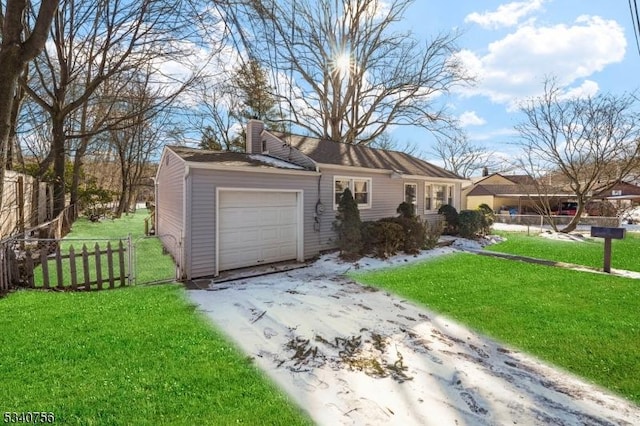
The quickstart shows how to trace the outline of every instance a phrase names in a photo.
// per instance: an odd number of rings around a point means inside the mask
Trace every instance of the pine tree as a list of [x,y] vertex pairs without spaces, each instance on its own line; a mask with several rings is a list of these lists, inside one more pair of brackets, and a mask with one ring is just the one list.
[[242,101],[242,109],[235,112],[237,118],[243,121],[254,118],[263,121],[268,128],[278,130],[284,130],[281,123],[282,119],[277,109],[277,103],[273,94],[273,88],[269,85],[268,75],[266,71],[257,60],[251,59],[237,69],[233,79],[233,84],[239,91],[240,97]]
[[351,191],[348,187],[341,196],[336,217],[335,227],[338,235],[338,244],[340,251],[340,256],[345,259],[350,260],[357,260],[361,255],[362,248],[361,229],[361,221],[358,206],[352,195]]

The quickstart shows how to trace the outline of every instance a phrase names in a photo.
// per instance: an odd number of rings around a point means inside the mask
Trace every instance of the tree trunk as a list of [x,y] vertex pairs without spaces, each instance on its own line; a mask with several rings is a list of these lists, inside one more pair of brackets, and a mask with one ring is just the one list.
[[66,204],[65,193],[65,142],[64,119],[58,119],[54,116],[52,120],[52,144],[51,148],[53,155],[54,181],[53,183],[54,191],[54,202],[53,213],[54,217],[61,213],[64,209]]
[[[10,139],[12,110],[17,83],[17,79],[20,73],[20,51],[19,46],[2,46],[0,53],[0,87],[0,195],[4,193],[4,184],[8,150]],[[2,206],[2,201],[5,196],[0,196],[0,209]]]
[[26,31],[25,25],[26,21],[24,15],[28,4],[27,0],[5,0],[0,8],[5,7],[2,11],[2,42],[0,46],[0,180],[0,209],[4,192],[4,180],[9,140],[12,125],[11,121],[14,98],[18,79],[26,64],[40,53],[45,45],[54,14],[58,6],[58,0],[42,0],[34,27]]
[[585,203],[578,199],[576,213],[572,218],[568,225],[559,231],[565,233],[569,233],[575,230],[584,212],[585,208]]

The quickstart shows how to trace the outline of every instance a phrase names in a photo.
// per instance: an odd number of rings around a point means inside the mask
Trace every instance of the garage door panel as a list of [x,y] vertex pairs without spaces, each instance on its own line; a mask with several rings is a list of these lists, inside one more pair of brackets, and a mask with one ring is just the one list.
[[296,193],[284,192],[222,191],[219,198],[218,218],[219,258],[219,270],[224,270],[294,259],[298,257],[298,210]]
[[221,195],[221,204],[228,208],[252,208],[257,207],[261,208],[274,207],[295,207],[297,204],[296,193],[262,192],[248,192],[240,191],[236,192],[224,191]]
[[225,248],[227,250],[231,250],[245,248],[251,248],[259,245],[260,237],[255,231],[244,230],[241,232],[236,231],[232,232],[224,232],[220,234],[220,246]]

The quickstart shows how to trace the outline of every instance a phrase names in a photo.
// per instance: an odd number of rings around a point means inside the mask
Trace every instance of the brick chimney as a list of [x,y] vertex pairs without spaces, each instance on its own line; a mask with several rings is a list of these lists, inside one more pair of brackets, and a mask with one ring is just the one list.
[[264,129],[264,124],[262,121],[255,119],[250,119],[247,124],[246,133],[246,152],[253,154],[260,154],[263,152],[262,139],[262,133]]

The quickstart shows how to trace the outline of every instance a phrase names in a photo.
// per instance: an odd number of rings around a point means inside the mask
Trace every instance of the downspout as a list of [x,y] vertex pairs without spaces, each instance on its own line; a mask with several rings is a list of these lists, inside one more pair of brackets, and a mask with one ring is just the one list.
[[190,277],[191,268],[187,266],[187,251],[190,251],[190,244],[187,244],[189,240],[188,237],[190,235],[191,227],[191,221],[187,219],[187,208],[188,204],[187,201],[191,196],[191,188],[189,184],[190,180],[190,168],[188,164],[185,164],[183,183],[183,189],[182,193],[184,194],[183,199],[183,225],[178,244],[180,248],[181,264],[182,269],[181,274],[183,278],[189,279]]

